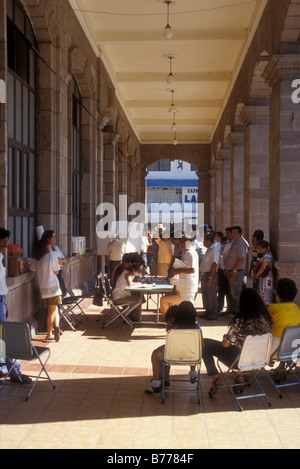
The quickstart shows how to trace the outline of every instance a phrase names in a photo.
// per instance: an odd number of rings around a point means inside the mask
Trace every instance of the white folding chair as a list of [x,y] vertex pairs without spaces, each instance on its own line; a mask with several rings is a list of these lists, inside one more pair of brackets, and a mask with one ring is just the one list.
[[[201,334],[199,330],[195,329],[175,329],[168,331],[167,335],[164,353],[162,384],[162,400],[164,404],[165,393],[170,392],[192,392],[191,388],[187,389],[179,388],[181,389],[170,388],[166,389],[165,384],[165,366],[195,366],[197,374],[196,385],[197,383],[196,389],[198,401],[198,405],[200,402],[200,368],[202,356],[202,351]],[[187,379],[174,377],[175,378],[170,378],[170,383],[175,382],[186,382],[191,380]]]
[[132,330],[133,325],[132,321],[126,317],[126,313],[130,306],[125,304],[123,305],[116,305],[113,300],[112,295],[112,290],[109,283],[108,277],[104,275],[104,281],[102,284],[104,293],[104,297],[107,304],[109,308],[109,310],[103,314],[103,318],[111,312],[111,317],[103,323],[102,327],[105,328],[114,321],[120,317]]
[[[277,369],[268,374],[269,379],[278,392],[280,398],[284,398],[279,389],[299,384],[300,384],[300,375],[299,373],[300,369],[298,365],[300,364],[300,325],[297,326],[289,327],[285,329],[279,348],[274,353],[270,360],[280,361]],[[291,381],[288,377],[292,376],[294,380]]]
[[[50,349],[47,347],[37,347],[32,344],[29,324],[25,323],[4,322],[0,324],[0,337],[5,345],[5,352],[6,358],[13,360],[24,360],[28,361],[39,360],[41,367],[41,369],[30,390],[26,397],[26,401],[28,400],[35,386],[43,371],[46,375],[46,379],[48,379],[54,390],[55,387],[46,369],[46,365],[50,357]],[[12,371],[13,369],[17,374],[14,363],[13,361],[12,364],[5,377],[5,378],[0,387],[1,390]],[[47,353],[47,359],[43,362],[40,358]],[[21,377],[19,382],[22,383]]]
[[[271,408],[271,404],[266,394],[258,380],[258,376],[261,372],[269,363],[271,344],[271,334],[263,334],[265,335],[247,336],[245,340],[240,354],[231,365],[226,372],[223,371],[219,359],[217,363],[221,375],[221,379],[219,384],[210,395],[211,398],[216,393],[218,389],[227,388],[230,392],[233,399],[237,404],[241,412],[243,408],[239,401],[243,399],[258,397],[264,397]],[[237,383],[229,383],[228,377],[231,372],[237,372],[242,375],[244,373],[250,374],[250,378],[243,384]],[[252,383],[255,383],[258,388],[258,392],[244,395],[243,393],[246,387],[250,387]],[[222,385],[223,381],[225,384]]]

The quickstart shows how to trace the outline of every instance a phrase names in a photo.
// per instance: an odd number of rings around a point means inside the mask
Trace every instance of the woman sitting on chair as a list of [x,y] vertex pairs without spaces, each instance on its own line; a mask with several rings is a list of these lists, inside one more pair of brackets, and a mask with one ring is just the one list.
[[112,298],[116,306],[117,305],[127,305],[129,306],[125,313],[126,318],[128,315],[132,320],[136,321],[140,321],[141,311],[141,307],[142,301],[141,297],[133,294],[129,291],[126,290],[126,287],[133,285],[133,279],[140,274],[140,265],[127,265],[120,275],[117,280],[114,288],[112,292]]
[[[247,288],[241,292],[238,312],[229,325],[228,333],[224,335],[222,342],[211,339],[204,339],[204,345],[202,353],[202,357],[207,370],[208,376],[212,376],[213,380],[209,393],[210,397],[214,394],[221,380],[214,358],[218,358],[220,362],[229,367],[232,365],[239,355],[245,339],[249,335],[262,335],[270,332],[272,327],[272,319],[267,308],[258,292],[253,289]],[[243,378],[240,374],[236,374],[234,380],[236,384],[241,384],[244,382]]]
[[300,324],[300,308],[293,302],[297,294],[297,288],[295,283],[292,279],[284,278],[280,278],[276,283],[275,289],[276,299],[277,303],[270,304],[268,307],[269,312],[273,320],[272,335],[271,357],[279,347],[285,328],[296,326]]
[[[200,330],[200,326],[197,322],[197,313],[194,306],[191,302],[185,301],[177,305],[172,305],[168,310],[166,314],[167,326],[167,331],[171,329],[196,329]],[[151,358],[153,371],[153,378],[145,392],[147,394],[157,393],[161,391],[161,372],[164,354],[165,345],[162,345],[153,351]],[[196,381],[197,377],[197,373],[194,366],[191,366],[189,376],[192,383]]]

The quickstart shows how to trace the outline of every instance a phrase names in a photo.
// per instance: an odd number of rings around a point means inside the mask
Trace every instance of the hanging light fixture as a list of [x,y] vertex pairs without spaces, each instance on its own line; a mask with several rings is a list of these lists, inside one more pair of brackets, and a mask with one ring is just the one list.
[[177,128],[175,118],[175,113],[173,113],[173,122],[171,126],[172,131],[175,132],[177,131]]
[[173,76],[172,67],[172,61],[174,58],[174,56],[170,56],[168,57],[170,61],[170,70],[169,74],[167,78],[167,83],[170,84],[174,84],[176,80],[174,74]]
[[173,140],[173,144],[175,147],[178,143],[178,141],[176,136],[176,132],[175,132]]
[[167,24],[165,28],[163,33],[165,38],[167,39],[171,39],[173,37],[174,33],[169,23],[170,11],[170,4],[172,4],[172,1],[170,0],[166,0],[163,2],[167,4]]
[[176,90],[171,90],[172,96],[172,102],[169,108],[169,112],[174,114],[175,112],[176,114],[177,110],[173,100],[173,95],[175,91]]

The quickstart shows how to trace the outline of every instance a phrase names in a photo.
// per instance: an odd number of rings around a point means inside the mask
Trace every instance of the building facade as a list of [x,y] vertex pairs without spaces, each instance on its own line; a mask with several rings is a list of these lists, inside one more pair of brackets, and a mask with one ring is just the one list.
[[[68,259],[67,274],[71,287],[80,288],[85,280],[92,282],[97,272],[103,268],[103,260],[97,256],[97,207],[104,202],[112,203],[118,211],[119,195],[127,195],[128,208],[133,202],[145,202],[147,167],[162,160],[183,160],[197,168],[198,200],[205,208],[205,222],[219,231],[232,224],[242,225],[245,236],[250,239],[255,229],[263,229],[273,251],[279,275],[294,278],[300,290],[300,0],[270,0],[266,8],[210,144],[164,145],[149,144],[141,145],[119,102],[113,85],[101,59],[92,48],[68,1],[42,0],[0,0],[0,226],[8,227],[12,233],[10,242],[20,244],[26,257],[32,257],[36,226],[55,230],[58,244]],[[27,272],[17,277],[9,277],[7,281],[9,289],[8,300],[11,320],[24,320],[39,310],[40,302],[34,274]],[[80,256],[72,256],[72,236],[85,236],[87,252]]]

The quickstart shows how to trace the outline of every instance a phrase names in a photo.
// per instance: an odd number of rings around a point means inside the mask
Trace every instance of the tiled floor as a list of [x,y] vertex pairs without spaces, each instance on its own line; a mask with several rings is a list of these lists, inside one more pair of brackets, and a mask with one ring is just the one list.
[[[27,386],[9,383],[0,391],[0,449],[71,449],[75,448],[90,449],[211,449],[232,448],[239,449],[272,448],[281,449],[300,448],[300,386],[293,386],[284,392],[284,399],[279,399],[267,380],[261,381],[272,403],[271,409],[261,398],[243,401],[244,411],[239,413],[226,390],[222,390],[212,399],[207,398],[211,380],[206,375],[204,365],[202,365],[201,382],[202,400],[198,406],[195,393],[168,394],[163,405],[160,394],[146,395],[144,391],[151,372],[151,351],[164,342],[165,334],[164,326],[138,326],[132,331],[118,320],[105,329],[96,320],[101,310],[86,303],[86,313],[90,319],[82,319],[82,323],[76,332],[66,329],[59,343],[51,343],[50,374],[56,385],[54,392],[46,380],[39,381],[28,402],[24,401]],[[213,323],[200,318],[204,336],[220,339],[227,327],[228,320],[224,317]],[[37,368],[31,364],[23,363],[24,373],[35,375]],[[45,346],[44,335],[39,335],[35,341]],[[203,311],[199,304],[199,315]],[[183,372],[177,369],[175,373]]]

